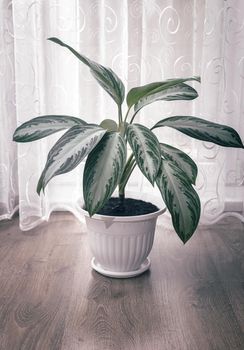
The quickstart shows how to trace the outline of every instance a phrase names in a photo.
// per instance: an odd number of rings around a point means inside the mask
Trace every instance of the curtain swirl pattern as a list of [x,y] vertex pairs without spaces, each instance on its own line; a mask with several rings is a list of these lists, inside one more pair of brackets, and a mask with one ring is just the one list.
[[[16,144],[12,142],[12,134],[17,126],[34,117],[49,114],[71,115],[96,123],[106,118],[116,118],[116,106],[110,98],[96,83],[85,66],[81,64],[66,50],[45,39],[56,36],[90,58],[112,68],[124,82],[128,91],[132,87],[169,78],[201,75],[202,85],[193,84],[200,96],[196,101],[160,102],[146,107],[138,117],[149,127],[159,120],[172,115],[192,115],[229,125],[237,129],[244,140],[244,29],[244,2],[240,0],[196,0],[101,0],[49,0],[0,0],[0,116],[1,120],[0,139],[0,219],[8,219],[19,209],[21,229],[27,230],[48,219],[51,212],[56,209],[69,210],[81,219],[78,205],[82,192],[82,164],[71,173],[55,177],[47,187],[46,194],[39,197],[36,192],[36,186],[49,150],[60,134],[28,144]],[[199,165],[197,188],[202,201],[202,223],[214,222],[224,215],[234,215],[243,218],[244,155],[242,150],[226,149],[204,142],[192,140],[179,132],[165,129],[156,131],[159,139],[186,151]],[[129,184],[129,189],[135,191],[151,191],[150,185],[136,169]]]

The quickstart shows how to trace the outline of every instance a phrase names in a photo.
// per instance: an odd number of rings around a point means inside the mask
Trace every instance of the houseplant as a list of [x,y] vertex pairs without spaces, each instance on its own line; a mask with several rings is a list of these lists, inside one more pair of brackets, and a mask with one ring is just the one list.
[[[181,240],[185,243],[192,236],[198,224],[200,215],[200,201],[198,195],[193,186],[197,175],[197,167],[194,161],[183,152],[169,145],[159,142],[152,130],[168,126],[199,140],[209,141],[221,146],[243,148],[242,142],[238,134],[233,128],[191,116],[174,116],[163,119],[158,122],[150,129],[143,125],[134,122],[138,112],[145,106],[156,101],[192,100],[198,97],[197,91],[186,82],[193,81],[201,82],[199,77],[194,77],[156,82],[133,88],[128,93],[126,99],[128,110],[125,116],[122,115],[122,106],[125,96],[125,89],[121,80],[112,70],[97,63],[80,54],[70,46],[55,38],[49,38],[49,40],[66,48],[74,54],[80,61],[90,68],[91,74],[112,98],[118,107],[118,121],[106,119],[99,125],[89,124],[78,118],[60,115],[47,115],[34,118],[18,127],[13,136],[14,141],[21,142],[31,142],[42,138],[61,130],[68,129],[55,144],[49,152],[46,164],[38,182],[37,189],[39,195],[53,177],[71,171],[87,156],[84,172],[83,188],[84,198],[84,211],[91,233],[95,239],[91,245],[93,250],[100,256],[96,262],[93,259],[93,267],[100,272],[117,277],[127,277],[140,273],[149,267],[149,261],[145,260],[151,248],[157,216],[164,211],[164,207],[160,208],[151,207],[150,211],[135,213],[134,217],[128,218],[127,208],[129,200],[125,196],[125,188],[132,172],[137,165],[145,177],[149,180],[152,185],[156,184],[171,215],[174,228]],[[132,222],[137,225],[141,222],[138,232],[145,229],[140,247],[138,248],[139,240],[137,236],[128,241],[123,236],[123,230],[129,238],[135,229],[128,233]],[[144,250],[134,260],[135,253],[127,244],[132,244],[137,250],[141,250],[143,245]],[[104,259],[105,249],[109,245],[110,262]],[[118,186],[119,195],[116,200],[110,198]],[[132,199],[132,206],[129,205],[129,213],[138,202]],[[100,241],[98,235],[100,230],[105,230]],[[112,239],[108,242],[104,240],[107,234]],[[115,242],[112,236],[117,238],[121,236],[121,240]],[[131,152],[127,157],[127,146],[130,147]],[[117,221],[119,226],[110,232]],[[139,201],[139,207],[148,205]],[[125,260],[116,263],[120,256]],[[127,251],[132,251],[131,256],[127,256]],[[132,258],[133,264],[127,264]],[[103,246],[102,252],[98,251]]]

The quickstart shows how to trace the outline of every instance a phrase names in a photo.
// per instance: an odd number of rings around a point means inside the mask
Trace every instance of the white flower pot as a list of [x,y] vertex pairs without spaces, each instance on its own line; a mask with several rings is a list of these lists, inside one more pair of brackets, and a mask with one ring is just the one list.
[[108,216],[95,214],[91,218],[86,210],[82,210],[85,216],[88,231],[90,246],[92,252],[94,256],[91,263],[93,269],[102,274],[110,277],[125,278],[132,277],[140,274],[150,268],[150,261],[148,256],[152,248],[154,237],[156,222],[159,215],[166,211],[163,201],[155,197],[148,195],[129,194],[126,197],[148,201],[158,206],[159,210],[156,212],[144,215],[120,217],[121,216]]

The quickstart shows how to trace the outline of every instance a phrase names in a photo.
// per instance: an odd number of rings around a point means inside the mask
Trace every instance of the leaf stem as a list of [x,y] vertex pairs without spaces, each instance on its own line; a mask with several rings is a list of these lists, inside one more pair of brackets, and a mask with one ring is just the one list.
[[131,107],[129,107],[125,116],[124,123],[125,123],[129,115],[129,113],[131,109],[132,105]]
[[130,176],[134,169],[136,165],[135,159],[132,153],[131,155],[127,161],[126,165],[121,178],[119,185],[119,195],[124,195],[125,187],[130,177]]
[[123,121],[122,116],[122,112],[121,105],[118,105],[118,113],[119,127],[121,125]]
[[138,109],[133,115],[130,121],[130,124],[132,124],[136,115],[139,111],[141,109]]

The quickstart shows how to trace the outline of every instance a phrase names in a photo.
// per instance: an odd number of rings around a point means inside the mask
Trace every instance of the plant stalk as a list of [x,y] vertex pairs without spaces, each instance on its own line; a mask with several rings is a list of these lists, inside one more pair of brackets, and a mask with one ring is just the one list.
[[133,115],[130,121],[130,124],[132,124],[134,120],[135,117],[139,111],[138,109]]
[[118,113],[119,125],[120,127],[123,121],[122,114],[122,112],[121,105],[118,105]]
[[130,177],[130,176],[134,169],[136,165],[135,159],[132,153],[127,162],[123,173],[121,179],[119,186],[119,196],[121,196],[121,198],[125,196],[125,188],[128,181]]
[[129,115],[129,113],[131,109],[131,107],[129,107],[125,116],[124,122],[125,124]]

